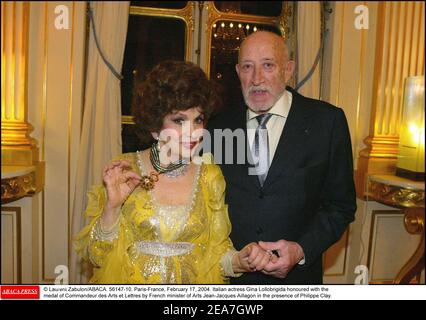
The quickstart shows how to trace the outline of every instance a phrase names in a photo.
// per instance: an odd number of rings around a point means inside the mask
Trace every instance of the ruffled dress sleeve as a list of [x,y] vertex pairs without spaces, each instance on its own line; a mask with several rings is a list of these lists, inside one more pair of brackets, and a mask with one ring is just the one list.
[[229,278],[224,270],[222,261],[224,256],[228,254],[232,254],[235,250],[229,237],[231,230],[231,224],[228,215],[228,209],[225,203],[225,190],[226,184],[220,168],[214,164],[205,164],[206,170],[205,181],[203,181],[203,192],[207,206],[207,213],[209,217],[209,239],[206,248],[205,257],[200,266],[200,277],[202,277],[202,283],[224,284],[229,283]]

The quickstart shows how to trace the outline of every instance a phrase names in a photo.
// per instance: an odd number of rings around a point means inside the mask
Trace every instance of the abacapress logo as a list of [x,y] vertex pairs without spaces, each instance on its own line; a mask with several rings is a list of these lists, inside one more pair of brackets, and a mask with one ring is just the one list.
[[22,286],[16,285],[18,286],[1,286],[1,299],[39,299],[40,297],[40,290],[39,286]]

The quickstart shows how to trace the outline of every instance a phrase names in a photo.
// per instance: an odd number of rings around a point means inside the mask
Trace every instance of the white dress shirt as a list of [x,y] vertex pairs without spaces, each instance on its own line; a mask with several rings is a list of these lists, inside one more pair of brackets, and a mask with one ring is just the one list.
[[[292,93],[286,90],[274,105],[268,112],[272,114],[272,116],[266,124],[268,132],[269,146],[269,158],[272,164],[273,158],[282,133],[288,114],[290,110],[292,99]],[[259,124],[256,118],[259,114],[257,114],[251,110],[247,108],[247,136],[250,148],[253,148],[254,144],[255,131]]]
[[[272,114],[272,116],[266,124],[268,132],[269,146],[269,158],[271,162],[269,165],[271,164],[281,136],[284,127],[291,107],[292,99],[292,95],[290,91],[285,90],[280,98],[268,112]],[[254,145],[254,138],[256,129],[259,124],[256,118],[257,114],[248,108],[247,113],[247,136],[249,143],[250,148],[252,149]],[[300,265],[305,265],[305,259],[304,257],[297,263]]]

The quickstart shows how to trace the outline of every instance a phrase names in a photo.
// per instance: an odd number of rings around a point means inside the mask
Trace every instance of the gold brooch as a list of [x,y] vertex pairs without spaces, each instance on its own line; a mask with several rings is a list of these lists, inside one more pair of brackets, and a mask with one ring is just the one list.
[[142,176],[142,178],[140,184],[141,187],[146,190],[151,190],[154,188],[155,184],[159,179],[159,174],[155,172],[151,172],[149,176],[147,175]]

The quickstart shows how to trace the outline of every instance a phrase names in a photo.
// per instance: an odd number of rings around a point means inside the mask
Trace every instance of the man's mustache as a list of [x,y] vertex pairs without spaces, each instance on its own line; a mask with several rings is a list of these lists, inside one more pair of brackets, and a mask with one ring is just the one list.
[[248,91],[249,94],[254,92],[255,91],[265,91],[269,93],[270,93],[270,88],[265,86],[251,86]]

